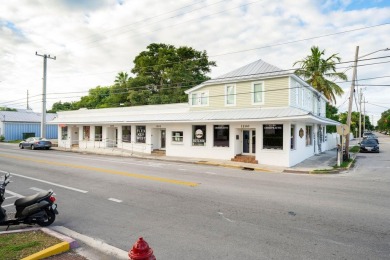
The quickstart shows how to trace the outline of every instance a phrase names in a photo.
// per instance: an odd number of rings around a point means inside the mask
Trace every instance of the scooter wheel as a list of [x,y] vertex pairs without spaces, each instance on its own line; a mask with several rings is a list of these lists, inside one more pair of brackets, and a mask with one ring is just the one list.
[[37,221],[37,224],[40,226],[45,227],[51,225],[55,220],[55,213],[51,210],[46,209],[45,211],[47,215],[47,220],[45,221]]

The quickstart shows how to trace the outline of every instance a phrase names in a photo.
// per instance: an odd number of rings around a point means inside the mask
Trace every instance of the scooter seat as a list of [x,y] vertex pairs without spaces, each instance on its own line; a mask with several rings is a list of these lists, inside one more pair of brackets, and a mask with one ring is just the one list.
[[27,196],[23,198],[17,199],[14,204],[15,204],[16,207],[25,207],[33,204],[41,199],[48,197],[52,192],[53,191],[42,191],[38,193],[30,196]]

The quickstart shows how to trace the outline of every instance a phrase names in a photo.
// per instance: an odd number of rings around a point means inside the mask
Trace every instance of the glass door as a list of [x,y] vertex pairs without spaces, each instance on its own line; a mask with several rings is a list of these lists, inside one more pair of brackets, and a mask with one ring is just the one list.
[[161,149],[165,149],[166,147],[166,130],[164,129],[165,130],[161,130]]
[[255,154],[256,152],[256,131],[254,130],[243,130],[243,154]]

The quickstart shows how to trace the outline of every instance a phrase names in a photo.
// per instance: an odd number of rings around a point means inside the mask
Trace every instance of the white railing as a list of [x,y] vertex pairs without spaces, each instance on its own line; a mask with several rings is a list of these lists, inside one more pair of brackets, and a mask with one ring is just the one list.
[[95,150],[104,149],[123,154],[125,153],[129,153],[132,155],[135,153],[147,154],[151,153],[152,149],[152,144],[144,144],[138,143],[122,142],[116,139],[112,139],[106,138],[101,141],[89,140],[59,140],[58,146],[66,150]]

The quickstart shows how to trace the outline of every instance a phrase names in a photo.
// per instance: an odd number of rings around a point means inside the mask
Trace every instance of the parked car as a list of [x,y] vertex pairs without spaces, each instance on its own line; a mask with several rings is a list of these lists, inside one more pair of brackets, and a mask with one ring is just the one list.
[[374,152],[379,153],[379,145],[375,139],[367,139],[369,138],[365,139],[360,143],[360,152]]
[[38,137],[31,137],[19,143],[19,148],[22,149],[26,148],[31,148],[32,150],[37,149],[50,149],[52,145],[52,143],[48,140],[44,138]]
[[371,140],[375,140],[379,145],[379,141],[378,138],[374,135],[370,135],[363,137],[363,140],[370,139]]

